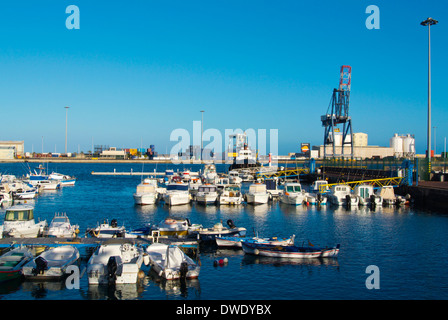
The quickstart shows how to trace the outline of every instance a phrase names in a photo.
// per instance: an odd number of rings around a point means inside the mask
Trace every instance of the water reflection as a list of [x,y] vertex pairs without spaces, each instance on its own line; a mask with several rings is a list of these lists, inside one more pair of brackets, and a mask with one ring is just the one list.
[[179,280],[167,280],[157,275],[157,273],[151,269],[148,273],[148,279],[158,287],[166,293],[167,297],[174,296],[180,296],[184,298],[200,298],[201,294],[201,289],[199,279]]
[[241,265],[243,266],[257,264],[266,265],[281,266],[286,265],[309,266],[324,266],[339,267],[338,259],[332,258],[303,259],[283,258],[279,258],[260,256],[251,255],[245,254],[242,260]]

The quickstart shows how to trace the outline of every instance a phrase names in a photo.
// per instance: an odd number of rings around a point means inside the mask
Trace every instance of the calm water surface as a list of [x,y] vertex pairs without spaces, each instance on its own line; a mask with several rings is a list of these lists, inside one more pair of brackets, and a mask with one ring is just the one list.
[[[322,208],[284,205],[276,202],[261,206],[242,205],[237,207],[188,205],[170,208],[162,204],[141,207],[135,206],[132,195],[141,178],[137,176],[93,176],[90,171],[142,171],[142,165],[124,164],[49,164],[49,170],[74,175],[78,178],[76,186],[42,194],[36,200],[35,217],[50,222],[56,212],[66,212],[72,222],[80,225],[82,235],[87,227],[93,227],[105,219],[116,219],[128,228],[136,228],[148,223],[158,223],[169,215],[188,218],[193,222],[210,227],[217,222],[232,219],[237,226],[246,227],[249,234],[255,229],[260,235],[287,237],[296,234],[296,244],[311,243],[324,246],[342,244],[338,259],[299,261],[248,256],[237,250],[210,250],[199,254],[202,266],[199,279],[182,285],[176,281],[162,281],[149,272],[139,285],[125,285],[114,288],[99,286],[89,286],[86,275],[81,280],[80,289],[67,289],[64,282],[26,282],[19,281],[0,284],[0,300],[104,300],[108,299],[165,300],[241,300],[354,299],[448,299],[448,275],[445,271],[448,259],[448,217],[445,212],[432,212],[408,208],[384,208],[373,211],[367,208],[347,210],[342,208]],[[376,265],[380,271],[380,289],[366,289],[366,268],[370,265]],[[0,173],[26,175],[27,164],[0,164]],[[167,168],[199,170],[200,166],[185,166],[150,165],[146,164],[143,171],[163,171]],[[227,257],[229,262],[227,266],[215,267],[212,262],[218,257]],[[218,166],[218,171],[225,171],[225,166]],[[3,210],[0,219],[1,224],[5,215]],[[87,253],[81,267],[88,261]]]

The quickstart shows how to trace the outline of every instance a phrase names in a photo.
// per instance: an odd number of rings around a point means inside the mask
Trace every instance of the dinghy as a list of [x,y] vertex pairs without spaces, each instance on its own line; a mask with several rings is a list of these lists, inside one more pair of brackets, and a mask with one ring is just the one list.
[[30,250],[26,247],[17,247],[19,248],[14,248],[7,252],[3,254],[0,258],[0,282],[16,279],[22,277],[22,269],[25,264],[32,260],[34,256]]
[[244,253],[262,256],[284,258],[302,259],[319,258],[328,258],[326,257],[334,258],[338,256],[340,245],[334,247],[330,247],[320,248],[312,246],[303,247],[293,246],[281,246],[270,244],[252,243],[246,242],[242,242],[242,246]]

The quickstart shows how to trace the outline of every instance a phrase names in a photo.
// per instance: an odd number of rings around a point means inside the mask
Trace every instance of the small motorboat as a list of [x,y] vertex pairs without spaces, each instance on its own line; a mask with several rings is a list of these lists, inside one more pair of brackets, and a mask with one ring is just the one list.
[[133,195],[135,203],[135,204],[140,205],[147,205],[154,204],[157,202],[158,196],[157,188],[158,184],[157,185],[157,181],[158,180],[146,178],[148,179],[144,179],[141,183],[137,185],[136,191]]
[[50,237],[59,237],[72,238],[76,237],[79,232],[79,225],[72,225],[66,213],[56,213],[50,224],[43,232],[43,236]]
[[53,172],[47,177],[51,180],[55,180],[59,182],[61,186],[71,186],[75,185],[76,181],[76,177],[71,176],[59,173]]
[[178,218],[168,217],[160,222],[159,224],[152,227],[153,230],[158,232],[160,236],[171,236],[182,237],[187,236],[192,233],[196,231],[202,227],[202,225],[196,224],[192,224],[188,218]]
[[23,274],[26,280],[59,280],[66,276],[66,268],[77,263],[80,257],[80,253],[76,247],[67,245],[49,249],[43,252],[37,257],[26,264],[23,268]]
[[217,202],[218,196],[218,191],[216,185],[208,184],[204,184],[206,185],[200,185],[198,189],[198,191],[196,195],[196,201],[199,203],[206,205],[210,204],[214,204]]
[[246,199],[247,203],[253,204],[255,205],[268,203],[269,198],[269,194],[267,191],[266,185],[261,183],[254,183],[249,186],[249,190],[247,194],[246,195]]
[[112,219],[110,224],[106,221],[99,225],[95,228],[87,228],[86,233],[87,234],[93,237],[98,238],[124,238],[126,234],[126,231],[124,226],[119,227],[116,219]]
[[29,248],[23,246],[14,248],[3,254],[0,258],[0,283],[2,282],[19,278],[22,276],[22,269],[24,265],[34,258],[33,254]]
[[149,259],[151,268],[160,276],[168,280],[183,279],[193,279],[199,277],[200,270],[200,266],[197,264],[181,250],[178,246],[162,244],[163,243],[154,243],[146,249]]
[[143,249],[130,243],[117,243],[110,239],[109,242],[101,245],[90,258],[87,265],[87,272],[89,285],[108,284],[133,284],[137,283],[138,276],[143,260]]
[[46,220],[36,223],[34,217],[34,207],[29,205],[15,205],[6,209],[3,226],[3,232],[4,236],[12,237],[17,238],[35,238],[42,235],[44,230],[47,225]]
[[242,182],[242,178],[240,176],[238,171],[236,170],[230,170],[228,174],[229,178],[229,182],[232,184],[241,184]]
[[330,247],[320,248],[312,246],[280,246],[272,244],[254,243],[246,242],[242,242],[242,248],[244,253],[262,256],[282,258],[302,259],[319,258],[336,258],[339,252],[340,246],[339,244],[334,247]]
[[270,244],[284,246],[294,245],[294,240],[295,236],[294,235],[289,238],[285,238],[281,239],[276,237],[265,238],[256,236],[252,237],[248,237],[220,236],[216,236],[216,242],[219,247],[236,247],[241,248],[243,243],[241,242]]
[[195,232],[200,240],[205,241],[215,241],[216,236],[239,236],[244,237],[246,234],[246,228],[242,227],[237,227],[230,218],[227,222],[228,228],[223,226],[222,222],[217,223],[211,228],[201,228]]
[[240,186],[236,184],[230,184],[225,186],[224,187],[222,192],[219,196],[219,201],[220,205],[233,205],[233,204],[237,205],[242,203],[243,201],[243,197],[242,195]]
[[296,205],[300,205],[306,202],[307,197],[307,193],[303,190],[301,184],[297,182],[288,182],[283,186],[283,192],[280,197],[280,200],[282,203]]
[[340,206],[345,205],[343,206],[357,207],[359,203],[358,197],[351,192],[351,190],[350,186],[342,184],[338,185],[336,185],[331,188],[328,195],[328,199],[332,204]]
[[361,185],[356,186],[354,190],[354,194],[359,197],[359,205],[364,206],[382,206],[383,201],[381,196],[374,193],[374,189],[372,185],[365,184],[361,184]]

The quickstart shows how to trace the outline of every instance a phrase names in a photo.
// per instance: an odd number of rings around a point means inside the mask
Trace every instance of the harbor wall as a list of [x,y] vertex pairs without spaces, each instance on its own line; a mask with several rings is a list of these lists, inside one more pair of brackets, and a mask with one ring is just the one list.
[[431,210],[445,210],[448,214],[448,183],[444,182],[434,183],[429,182],[422,185],[417,186],[415,185],[411,186],[403,185],[396,188],[396,194],[403,195],[409,194],[413,200],[415,206],[421,208]]

